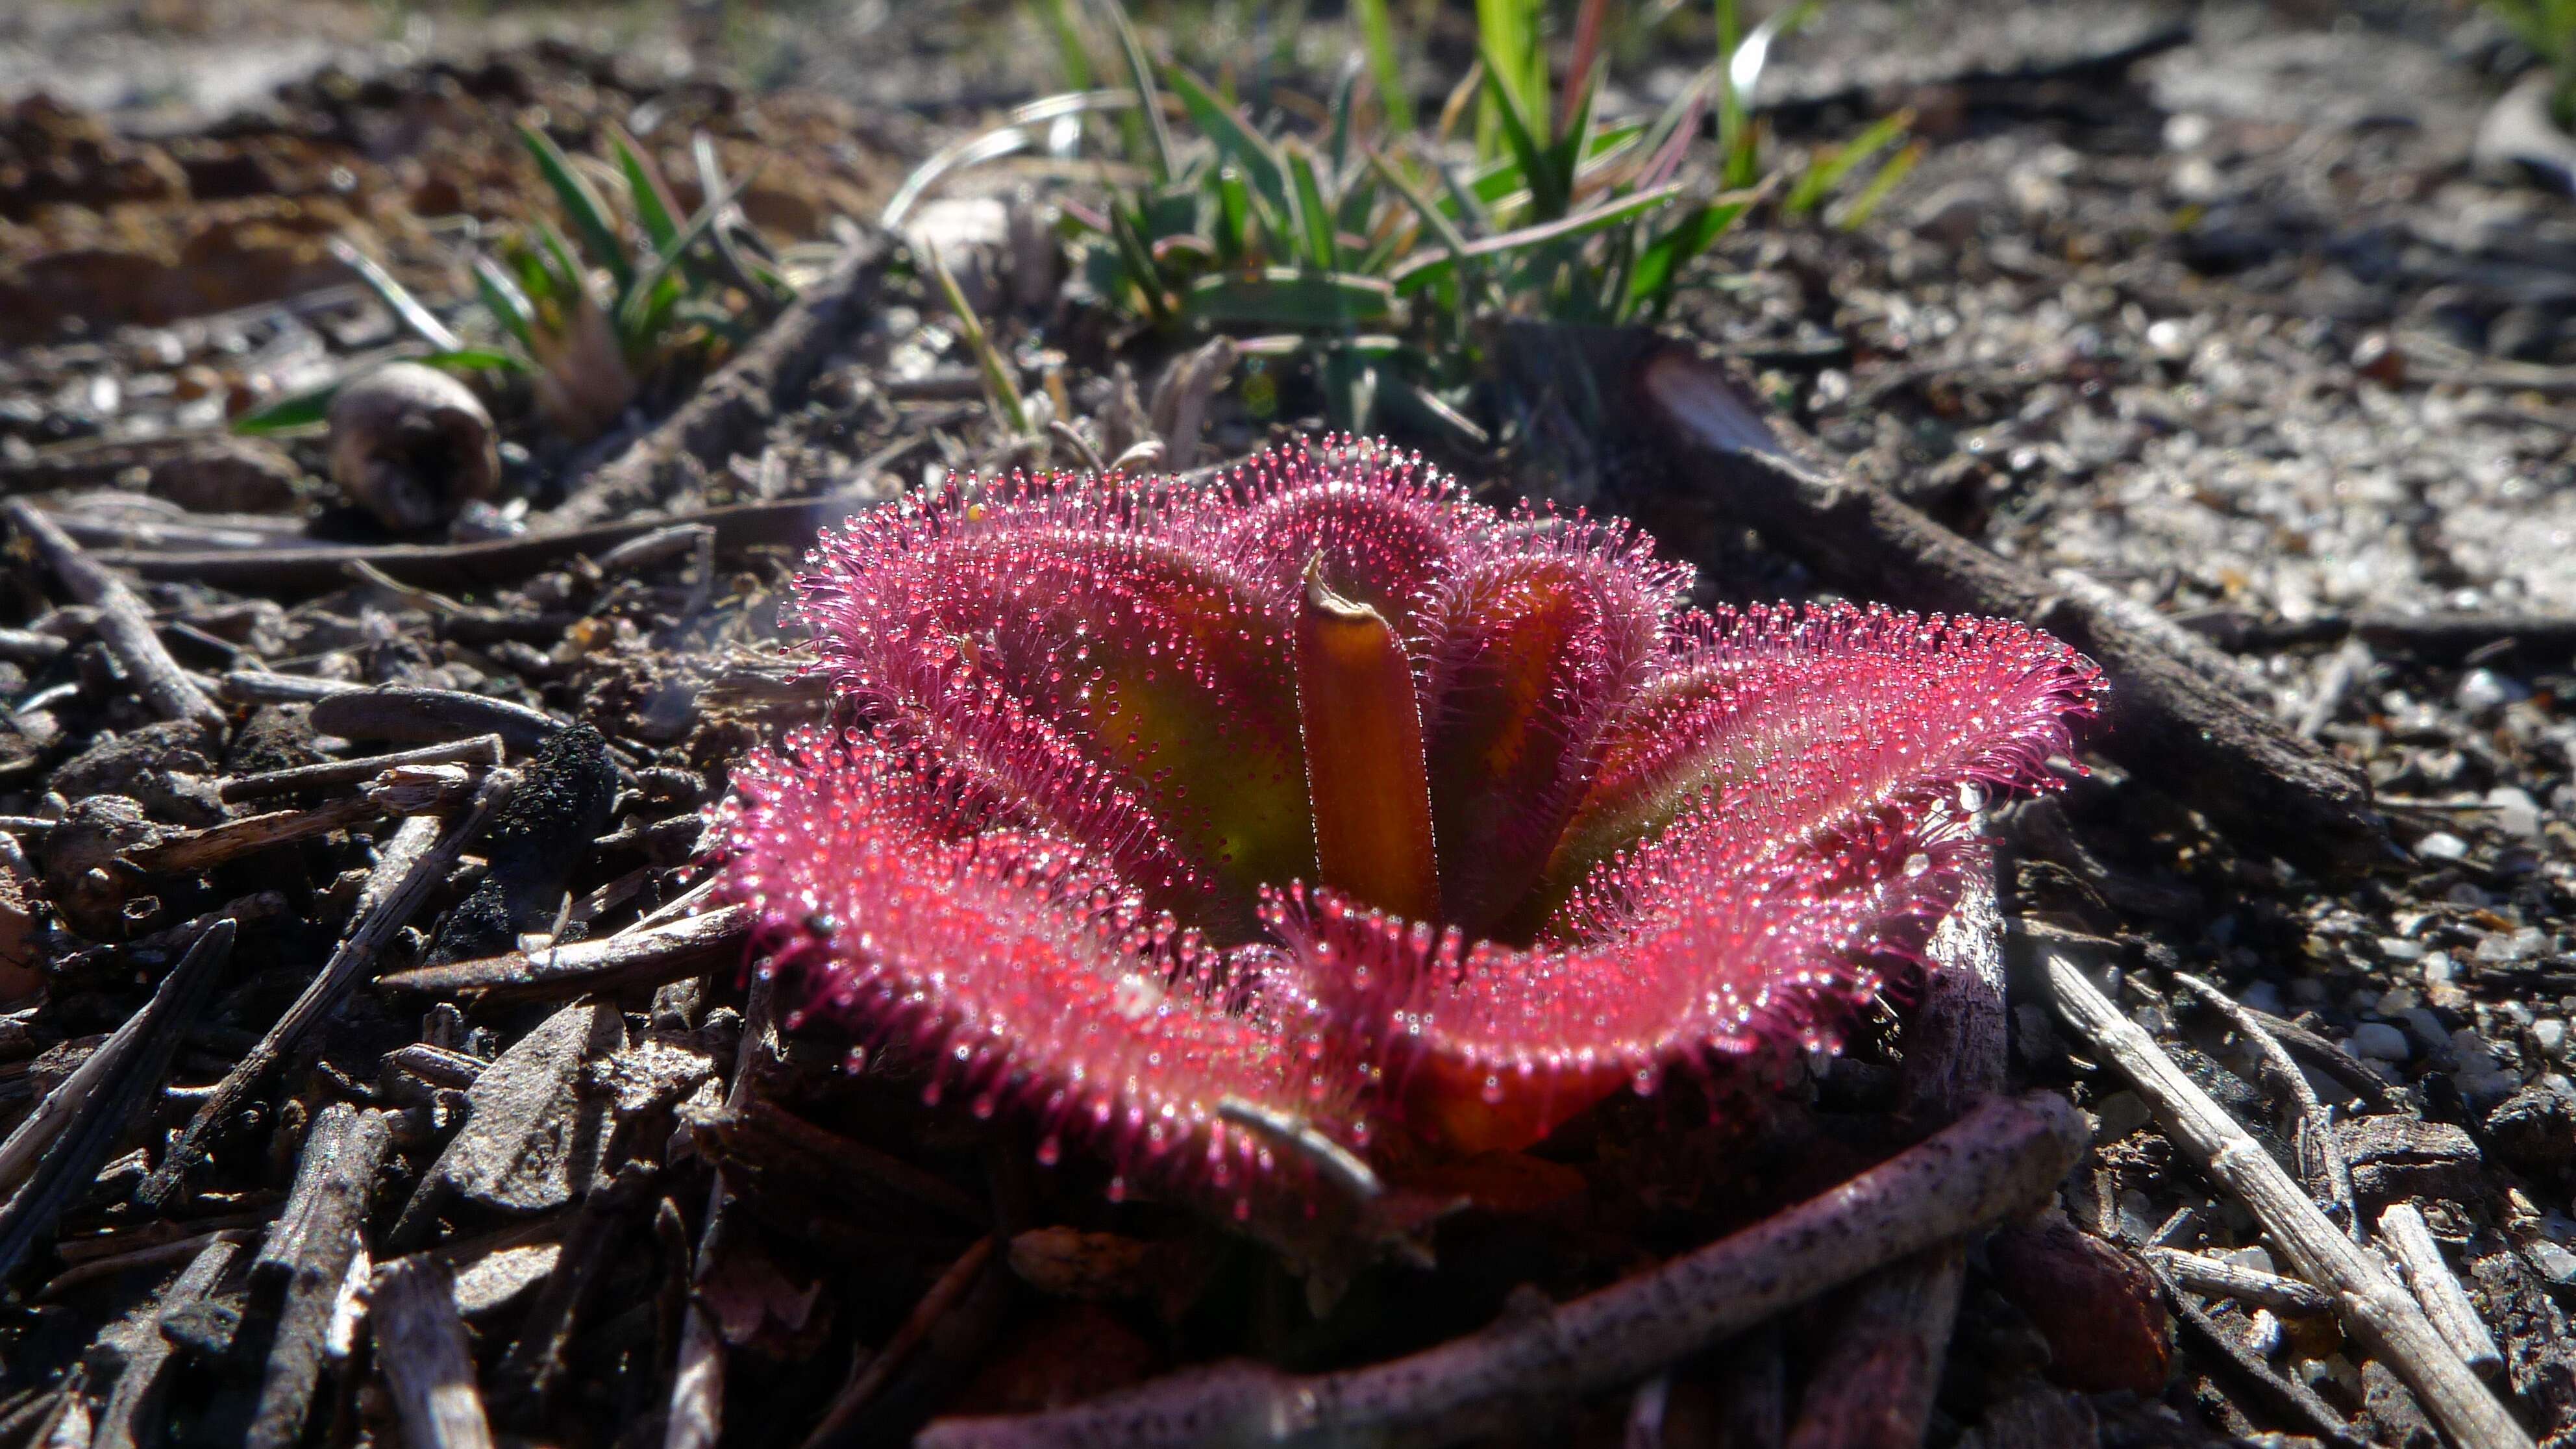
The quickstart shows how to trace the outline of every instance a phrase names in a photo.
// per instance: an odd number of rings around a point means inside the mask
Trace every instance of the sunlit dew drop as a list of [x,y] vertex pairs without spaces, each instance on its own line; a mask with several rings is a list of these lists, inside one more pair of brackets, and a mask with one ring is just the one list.
[[1489,1073],[1484,1080],[1480,1090],[1481,1099],[1489,1106],[1500,1106],[1504,1100],[1504,1090],[1498,1074]]

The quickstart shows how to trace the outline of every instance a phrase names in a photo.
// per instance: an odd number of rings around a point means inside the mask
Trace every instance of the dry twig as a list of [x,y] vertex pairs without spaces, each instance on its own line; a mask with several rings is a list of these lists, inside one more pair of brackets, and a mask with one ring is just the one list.
[[0,1212],[0,1279],[14,1271],[30,1249],[51,1234],[62,1212],[90,1186],[108,1150],[165,1077],[181,1036],[231,951],[237,928],[227,919],[208,927],[178,966],[162,982],[150,1001],[92,1054],[100,1069],[82,1080],[89,1063],[58,1086],[46,1105],[62,1102],[60,1110],[39,1112],[46,1126],[31,1117],[0,1151],[0,1158],[19,1155],[21,1134],[39,1145],[50,1138]]
[[314,1026],[335,1012],[393,933],[401,928],[455,863],[465,841],[477,833],[517,780],[511,771],[490,771],[455,827],[442,833],[440,820],[431,816],[412,816],[395,832],[361,893],[353,918],[356,924],[283,1015],[206,1098],[137,1195],[150,1206],[166,1203],[186,1174],[203,1158],[208,1141],[244,1098]]
[[2410,1203],[2399,1202],[2385,1207],[2378,1220],[2382,1244],[2395,1260],[2435,1328],[2475,1373],[2491,1378],[2503,1369],[2503,1358],[2495,1340],[2446,1261],[2421,1212]]
[[1313,1445],[1398,1439],[1424,1445],[1452,1443],[1506,1426],[1531,1404],[1597,1392],[1633,1381],[1790,1306],[1980,1226],[2029,1203],[2063,1176],[2087,1143],[2082,1118],[2060,1097],[2038,1094],[2018,1099],[1989,1099],[1948,1129],[1826,1193],[1639,1276],[1533,1316],[1507,1318],[1476,1334],[1389,1363],[1302,1378],[1249,1362],[1222,1364],[1057,1412],[1021,1417],[936,1421],[916,1441],[925,1449],[1035,1449],[1039,1446]]
[[160,640],[143,601],[112,572],[86,553],[51,520],[24,499],[9,499],[0,508],[13,526],[34,544],[55,573],[76,596],[99,611],[96,627],[99,637],[130,676],[143,699],[165,718],[191,721],[220,731],[226,722],[222,712],[175,661]]
[[2389,1271],[2352,1242],[2243,1128],[2184,1074],[2147,1034],[2099,991],[2065,949],[2047,945],[2043,958],[2061,1016],[2145,1097],[2169,1138],[2254,1214],[2303,1279],[2335,1293],[2343,1317],[2367,1347],[2399,1374],[2448,1433],[2459,1443],[2479,1449],[2529,1449],[2532,1438],[2459,1357]]
[[529,952],[518,952],[389,974],[377,983],[384,988],[445,996],[477,991],[491,992],[499,999],[561,997],[655,985],[696,974],[739,949],[749,932],[752,914],[748,906],[730,906],[655,927]]
[[475,1377],[475,1368],[456,1309],[451,1272],[433,1253],[401,1257],[377,1267],[373,1276],[372,1313],[378,1360],[390,1385],[406,1442],[415,1449],[489,1449],[492,1439]]

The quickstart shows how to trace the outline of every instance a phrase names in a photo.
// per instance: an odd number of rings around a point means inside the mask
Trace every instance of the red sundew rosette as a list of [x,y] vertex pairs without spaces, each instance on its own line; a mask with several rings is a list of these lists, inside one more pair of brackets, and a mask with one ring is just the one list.
[[1839,607],[1700,614],[1684,604],[1688,578],[1624,526],[1534,511],[1499,514],[1380,444],[1275,451],[1212,487],[1059,476],[957,484],[826,537],[799,588],[845,727],[754,759],[728,812],[726,893],[759,908],[761,950],[795,977],[802,1011],[921,1054],[933,1093],[1037,1115],[1051,1155],[1077,1137],[1133,1182],[1234,1204],[1310,1180],[1280,1123],[1366,1157],[1400,1130],[1406,1156],[1525,1147],[1604,1096],[1680,1065],[1759,1060],[1832,1044],[1847,1009],[1909,972],[1979,856],[1972,816],[1992,792],[2041,787],[2102,688],[2091,663],[2026,627]]

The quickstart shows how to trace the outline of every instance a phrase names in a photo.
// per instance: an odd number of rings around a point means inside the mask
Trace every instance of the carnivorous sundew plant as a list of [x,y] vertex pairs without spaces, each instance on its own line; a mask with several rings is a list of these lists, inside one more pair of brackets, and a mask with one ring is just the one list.
[[1653,1090],[1667,1068],[1768,1063],[1833,1043],[1850,1006],[1917,972],[1926,940],[1981,856],[1972,818],[1990,791],[2041,787],[2102,687],[2089,661],[2024,626],[1838,606],[1699,612],[1684,603],[1689,576],[1622,524],[1535,510],[1498,512],[1382,444],[1340,441],[1274,452],[1210,484],[1062,476],[959,483],[826,536],[800,582],[802,612],[844,718],[748,762],[722,820],[728,894],[756,907],[758,946],[799,1011],[926,1064],[927,1096],[1034,1115],[1047,1162],[1071,1145],[1110,1157],[1113,1196],[1140,1187],[1248,1214],[1351,1158],[1399,1180],[1407,1165],[1527,1145],[1618,1089]]

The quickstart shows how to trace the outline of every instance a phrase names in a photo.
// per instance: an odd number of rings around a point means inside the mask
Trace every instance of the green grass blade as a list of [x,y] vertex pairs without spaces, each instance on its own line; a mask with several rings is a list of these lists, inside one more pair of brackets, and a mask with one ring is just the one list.
[[1363,71],[1355,58],[1343,67],[1336,82],[1328,111],[1330,118],[1325,156],[1333,179],[1338,183],[1349,174],[1351,145],[1353,140],[1353,113],[1357,103],[1358,89]]
[[504,270],[487,256],[478,254],[473,258],[471,269],[478,294],[485,308],[511,337],[532,354],[535,350],[533,313],[526,296]]
[[1295,189],[1298,204],[1297,209],[1305,255],[1310,264],[1323,271],[1337,270],[1340,264],[1333,211],[1326,203],[1316,173],[1314,158],[1304,145],[1292,140],[1285,151],[1285,162]]
[[939,289],[958,320],[961,339],[976,357],[993,409],[1016,436],[1028,436],[1032,431],[1022,395],[1009,364],[965,299],[964,294],[938,252],[932,248],[927,257]]
[[1484,59],[1488,97],[1494,101],[1503,140],[1532,197],[1533,206],[1544,220],[1564,216],[1568,196],[1549,170],[1546,152],[1540,145],[1525,110],[1499,76],[1497,58],[1489,54]]
[[1373,170],[1414,210],[1437,245],[1445,249],[1452,258],[1469,262],[1470,271],[1481,278],[1481,269],[1473,266],[1468,238],[1452,219],[1426,194],[1381,153],[1372,148],[1366,153]]
[[1668,303],[1685,267],[1743,217],[1753,203],[1748,196],[1734,199],[1721,198],[1695,206],[1638,254],[1626,290],[1627,307],[1661,311]]
[[1598,71],[1577,78],[1571,97],[1565,132],[1546,146],[1544,152],[1551,177],[1551,190],[1571,199],[1587,158],[1592,154],[1593,109]]
[[1925,152],[1925,143],[1918,140],[1891,157],[1833,219],[1833,225],[1844,231],[1856,230],[1866,223],[1887,195],[1919,162]]
[[462,348],[435,352],[410,359],[421,364],[453,372],[504,371],[523,374],[533,373],[536,369],[529,361],[514,355],[487,349]]
[[1147,313],[1157,325],[1168,323],[1172,315],[1164,296],[1161,271],[1143,236],[1133,209],[1121,198],[1113,197],[1109,219],[1113,245],[1132,282],[1141,292]]
[[1506,112],[1517,109],[1523,129],[1534,132],[1549,113],[1544,56],[1539,47],[1535,26],[1540,0],[1476,0],[1478,46],[1488,81],[1494,83],[1479,114],[1479,154],[1492,154],[1497,136],[1509,145],[1509,122],[1503,118]]
[[1073,0],[1036,0],[1037,9],[1056,42],[1069,89],[1079,91],[1092,90],[1096,82],[1089,54],[1073,11]]
[[1219,153],[1241,168],[1255,195],[1271,210],[1267,221],[1284,242],[1296,235],[1298,209],[1285,160],[1276,148],[1194,74],[1176,65],[1169,74],[1170,83],[1197,126],[1217,148]]
[[1270,268],[1255,276],[1219,275],[1202,278],[1187,293],[1184,301],[1192,318],[1206,322],[1290,327],[1303,331],[1336,330],[1386,319],[1393,310],[1393,290],[1385,280],[1346,273],[1320,273],[1289,268]]
[[1144,160],[1157,183],[1170,181],[1179,173],[1176,149],[1160,107],[1153,68],[1143,44],[1120,0],[1096,0],[1096,8],[1105,16],[1115,36],[1133,88],[1136,94],[1147,148]]
[[1846,144],[1812,162],[1782,202],[1782,209],[1787,215],[1802,216],[1814,210],[1855,167],[1901,138],[1911,123],[1911,112],[1901,110],[1879,120]]
[[534,126],[522,121],[518,128],[523,141],[586,249],[596,261],[607,267],[622,293],[632,281],[633,264],[603,201],[554,140]]
[[388,307],[402,324],[434,347],[448,350],[463,347],[463,341],[385,269],[344,239],[333,236],[327,244],[333,256],[358,276],[362,283]]
[[1397,49],[1387,0],[1352,0],[1352,12],[1360,28],[1364,54],[1383,106],[1390,133],[1409,136],[1417,125],[1414,101],[1404,78],[1402,61]]
[[1214,188],[1216,202],[1214,239],[1220,261],[1227,266],[1236,265],[1247,255],[1250,242],[1250,198],[1240,171],[1231,164],[1221,164],[1216,170]]
[[1388,278],[1400,295],[1410,295],[1444,277],[1460,260],[1499,259],[1583,235],[1657,211],[1683,192],[1683,184],[1677,183],[1633,194],[1577,214],[1480,239],[1467,244],[1461,251],[1425,257],[1397,268]]
[[551,220],[541,219],[538,228],[541,246],[537,256],[543,274],[548,280],[545,296],[554,299],[559,307],[571,309],[590,295],[589,274],[569,240]]
[[611,149],[629,190],[638,223],[650,244],[657,249],[665,247],[680,228],[677,206],[649,158],[627,131],[611,122],[605,126]]
[[726,192],[708,197],[686,225],[662,245],[628,291],[621,296],[618,308],[620,331],[632,341],[642,342],[659,329],[653,313],[666,311],[686,289],[675,286],[667,289],[663,285],[675,268],[753,180],[756,173],[746,175]]
[[320,428],[325,424],[330,406],[346,382],[342,380],[290,395],[233,420],[228,429],[236,435],[257,436],[297,432]]

